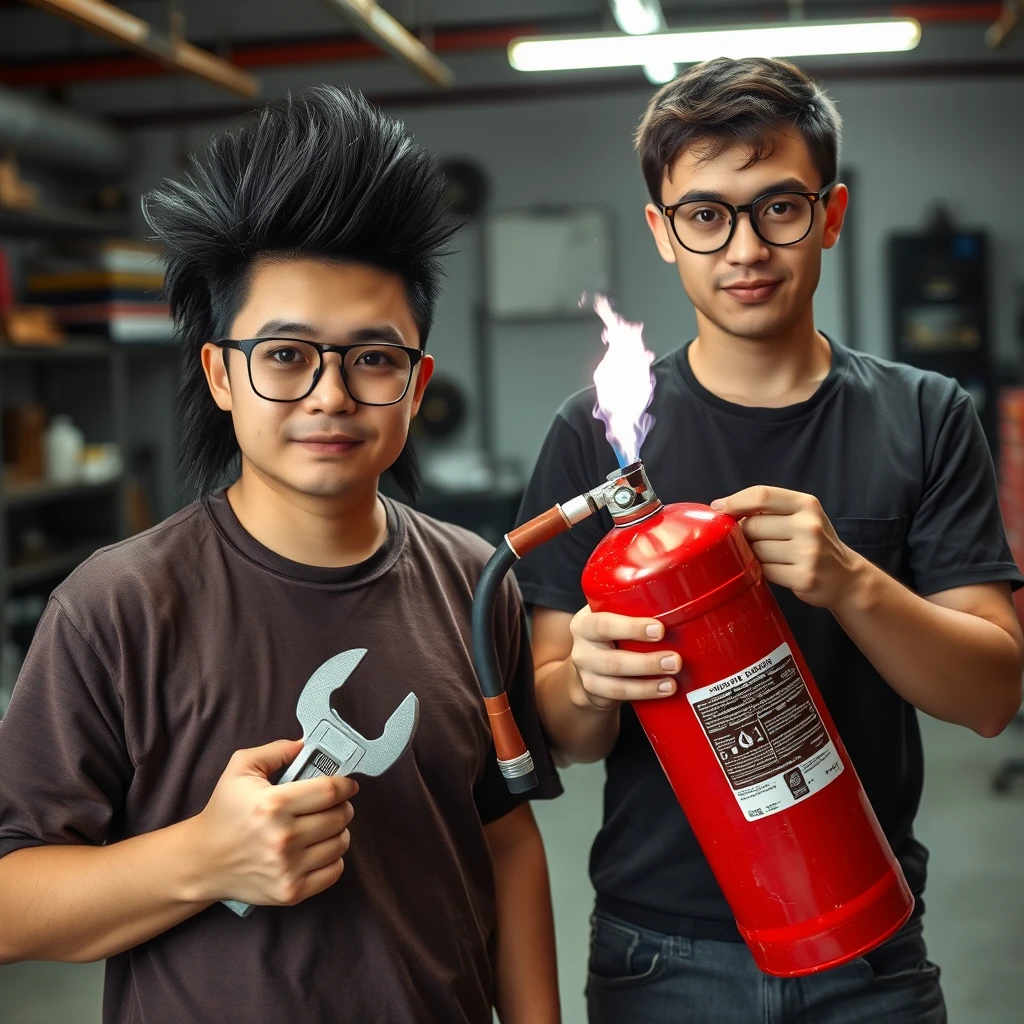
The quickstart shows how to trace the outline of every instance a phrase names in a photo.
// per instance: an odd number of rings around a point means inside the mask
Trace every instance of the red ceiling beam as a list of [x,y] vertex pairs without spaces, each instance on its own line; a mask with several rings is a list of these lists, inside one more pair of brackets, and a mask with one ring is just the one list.
[[[92,80],[159,76],[167,73],[166,69],[151,59],[130,55],[112,55],[92,58],[76,58],[0,66],[0,83],[13,86],[57,86]],[[233,48],[228,59],[242,68],[258,68],[316,63],[344,62],[382,59],[389,55],[372,44],[354,36],[248,45]],[[535,25],[515,25],[496,28],[474,28],[435,32],[432,49],[439,54],[505,48],[514,37],[540,34]]]
[[[0,83],[12,86],[61,86],[84,81],[109,80],[166,75],[169,71],[154,61],[133,55],[110,55],[96,57],[0,64]],[[260,68],[382,59],[387,56],[382,50],[354,35],[333,38],[244,45],[232,48],[229,59],[242,68]],[[449,29],[436,32],[432,47],[437,54],[505,49],[512,38],[545,33],[549,27],[532,24]],[[894,16],[913,17],[924,23],[959,22],[992,22],[1000,15],[1001,3],[905,3],[888,5],[888,13]],[[216,46],[210,45],[211,52],[217,52]]]
[[934,22],[990,22],[998,17],[1002,9],[1001,2],[953,3],[940,5],[923,3],[904,3],[891,5],[890,12],[892,16],[915,18],[923,23]]

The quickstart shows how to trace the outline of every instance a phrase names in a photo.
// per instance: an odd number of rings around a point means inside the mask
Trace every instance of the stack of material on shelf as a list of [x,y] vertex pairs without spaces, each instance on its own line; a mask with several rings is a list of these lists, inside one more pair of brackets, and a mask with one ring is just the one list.
[[19,210],[30,210],[39,206],[39,190],[37,186],[30,184],[21,178],[18,167],[13,155],[9,154],[0,159],[0,207]]
[[28,306],[15,303],[13,279],[6,250],[0,247],[0,345],[8,342],[15,345],[31,346],[60,344],[64,339],[64,332],[57,324],[50,308],[42,306]]
[[[1000,392],[999,407],[999,488],[1001,512],[1008,539],[1014,559],[1019,567],[1024,567],[1024,388],[1005,388]],[[1014,595],[1018,617],[1024,623],[1024,590],[1017,590]]]
[[164,266],[159,248],[148,243],[119,239],[47,252],[35,259],[27,281],[27,297],[32,303],[49,305],[55,310],[58,321],[70,332],[105,335],[114,341],[127,343],[168,341],[173,333],[167,305],[161,295],[164,277]]

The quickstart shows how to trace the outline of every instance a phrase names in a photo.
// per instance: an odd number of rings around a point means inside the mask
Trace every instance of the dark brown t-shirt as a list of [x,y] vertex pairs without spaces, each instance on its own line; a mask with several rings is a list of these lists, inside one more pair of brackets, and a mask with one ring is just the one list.
[[[420,699],[420,723],[410,750],[382,777],[361,779],[346,869],[337,885],[293,908],[259,907],[244,920],[219,903],[107,963],[104,1024],[283,1021],[490,1024],[493,988],[494,884],[483,826],[513,810],[523,799],[509,794],[496,766],[485,712],[470,658],[470,609],[474,587],[490,549],[477,537],[388,501],[388,541],[365,563],[345,569],[312,568],[276,556],[243,530],[222,493],[185,509],[151,531],[97,553],[55,591],[39,627],[0,730],[0,855],[40,844],[104,844],[159,829],[202,811],[233,751],[302,733],[295,716],[297,696],[315,668],[339,652],[364,646],[369,652],[332,701],[342,718],[371,739],[410,690]],[[561,791],[537,721],[528,639],[519,595],[510,576],[496,612],[497,643],[513,708],[543,780],[533,796],[553,797]]]

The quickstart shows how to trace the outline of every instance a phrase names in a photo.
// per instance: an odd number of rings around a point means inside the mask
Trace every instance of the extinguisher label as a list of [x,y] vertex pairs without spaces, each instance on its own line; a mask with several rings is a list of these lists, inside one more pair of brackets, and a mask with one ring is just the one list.
[[784,643],[764,658],[719,682],[691,691],[687,695],[742,810],[748,820],[755,820],[788,808],[828,785],[842,773],[844,765],[819,715],[788,644]]

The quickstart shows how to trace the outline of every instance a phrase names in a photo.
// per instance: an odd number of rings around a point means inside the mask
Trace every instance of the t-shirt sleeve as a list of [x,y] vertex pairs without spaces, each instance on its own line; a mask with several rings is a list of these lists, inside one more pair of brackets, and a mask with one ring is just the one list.
[[[588,558],[611,527],[610,517],[604,509],[521,558],[514,568],[526,603],[575,614],[587,603],[580,585],[582,574]],[[617,467],[609,446],[607,465],[599,465],[593,446],[560,411],[551,426],[524,494],[518,518],[520,524],[559,504],[600,485],[608,473]]]
[[1001,519],[993,462],[971,397],[959,387],[939,423],[927,462],[922,500],[910,523],[907,538],[909,563],[917,592],[926,595],[966,585],[1006,581],[1016,589],[1024,584],[1024,580],[1013,559]]
[[504,604],[507,627],[497,639],[505,639],[503,656],[504,682],[511,711],[524,741],[532,756],[538,777],[538,786],[524,794],[511,793],[497,763],[493,743],[486,757],[484,770],[474,789],[474,796],[481,819],[485,825],[506,815],[526,801],[537,799],[551,799],[561,795],[563,790],[540,721],[535,699],[532,657],[523,601],[514,580],[510,576],[504,583]]
[[58,844],[104,844],[124,805],[133,770],[124,735],[122,703],[111,677],[57,598],[52,597],[35,633],[7,712],[0,724],[0,857],[24,847]]

